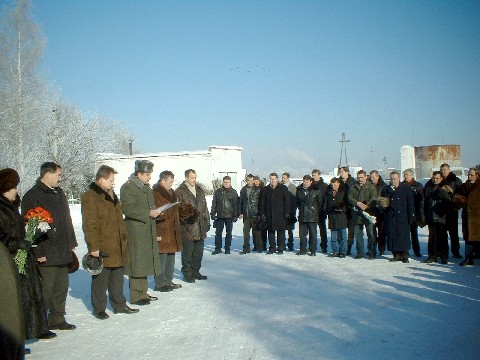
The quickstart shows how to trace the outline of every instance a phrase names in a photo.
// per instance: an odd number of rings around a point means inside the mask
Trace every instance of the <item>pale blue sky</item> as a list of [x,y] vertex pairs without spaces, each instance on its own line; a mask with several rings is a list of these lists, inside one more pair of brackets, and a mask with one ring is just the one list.
[[44,58],[50,77],[61,89],[63,97],[85,111],[97,112],[125,123],[145,152],[152,152],[206,149],[210,145],[235,145],[244,147],[244,166],[253,172],[290,171],[298,177],[315,167],[327,172],[339,163],[341,132],[347,133],[349,161],[371,169],[371,148],[373,148],[373,166],[379,168],[385,155],[390,166],[399,165],[401,145],[461,144],[464,166],[480,163],[478,148],[480,129],[480,1],[207,1],[33,0],[33,17],[42,25],[48,42]]

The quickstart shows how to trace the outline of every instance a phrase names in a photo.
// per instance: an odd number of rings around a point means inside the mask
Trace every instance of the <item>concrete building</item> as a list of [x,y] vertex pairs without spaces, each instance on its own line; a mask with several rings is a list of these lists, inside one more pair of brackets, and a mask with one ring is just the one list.
[[168,152],[145,154],[124,155],[107,153],[103,153],[97,154],[96,164],[96,168],[103,164],[110,166],[118,171],[115,182],[115,191],[118,192],[121,186],[134,171],[134,165],[136,160],[151,160],[154,164],[154,170],[150,184],[152,185],[158,180],[160,172],[165,170],[169,170],[173,172],[175,176],[174,189],[184,181],[184,172],[188,169],[194,169],[197,174],[197,181],[201,183],[209,190],[213,190],[213,182],[217,179],[222,179],[224,175],[229,175],[232,179],[232,186],[238,191],[240,191],[246,172],[242,165],[241,155],[243,148],[235,146],[210,146],[207,150],[175,152]]
[[464,167],[462,169],[460,145],[437,145],[414,147],[407,145],[401,146],[401,168],[402,172],[406,169],[411,168],[415,170],[415,176],[417,179],[430,178],[433,170],[439,170],[441,164],[446,163],[450,165],[451,170],[455,172],[459,176],[463,176]]

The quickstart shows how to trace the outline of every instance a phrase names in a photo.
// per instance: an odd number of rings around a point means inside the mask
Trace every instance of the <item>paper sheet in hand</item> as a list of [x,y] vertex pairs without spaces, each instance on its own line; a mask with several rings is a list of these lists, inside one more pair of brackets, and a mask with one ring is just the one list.
[[176,201],[178,202],[170,203],[166,204],[156,209],[158,211],[163,212],[180,203],[180,201]]

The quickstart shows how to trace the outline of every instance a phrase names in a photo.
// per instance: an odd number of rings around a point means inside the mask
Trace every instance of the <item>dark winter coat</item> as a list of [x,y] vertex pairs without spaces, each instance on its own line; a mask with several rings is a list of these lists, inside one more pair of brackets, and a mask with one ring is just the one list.
[[329,229],[334,230],[342,229],[348,227],[347,204],[347,196],[346,187],[342,186],[339,189],[335,194],[333,188],[329,185],[325,198],[326,206],[326,210],[328,217],[328,223]]
[[410,186],[413,192],[415,208],[415,220],[418,225],[422,227],[425,225],[424,206],[424,193],[423,189],[424,189],[422,184],[413,179],[409,182],[405,181],[401,182]]
[[0,282],[1,286],[0,299],[1,308],[0,315],[0,359],[24,360],[24,344],[25,340],[24,331],[25,326],[23,313],[23,309],[21,303],[21,291],[18,271],[11,254],[5,245],[0,240]]
[[302,184],[297,188],[295,200],[299,211],[298,217],[300,222],[305,223],[317,223],[318,221],[320,212],[323,211],[324,205],[324,198],[321,193],[320,190],[314,189],[313,183],[309,188],[305,189]]
[[23,216],[30,210],[37,207],[41,207],[50,212],[53,221],[50,225],[51,229],[41,238],[43,239],[34,250],[34,258],[46,257],[46,262],[36,264],[39,266],[60,266],[69,264],[72,260],[71,250],[78,246],[76,240],[68,203],[65,195],[63,191],[60,187],[53,188],[47,187],[39,178],[36,183],[24,196],[22,200],[22,214]]
[[240,214],[247,218],[255,218],[258,214],[258,204],[259,200],[260,188],[253,185],[251,189],[250,194],[248,194],[248,187],[245,185],[240,192]]
[[[384,213],[379,209],[375,206],[379,203],[375,202],[372,202],[372,206],[370,211],[368,212],[375,216],[377,221],[375,225],[375,226],[379,227],[383,226],[384,218]],[[381,176],[379,176],[379,178],[377,182],[377,184],[375,184],[369,179],[366,181],[369,182],[375,187],[376,191],[376,198],[381,197],[381,194],[383,190],[387,185]]]
[[[448,185],[453,191],[452,195],[455,195],[462,184],[462,181],[452,172],[450,172],[448,176],[444,179],[446,185]],[[449,206],[450,218],[458,220],[458,211],[455,205],[451,202],[450,201]]]
[[265,217],[268,225],[269,230],[287,230],[287,220],[290,216],[291,211],[290,194],[287,187],[280,183],[274,188],[270,185],[263,188],[260,193],[259,210],[260,215]]
[[462,180],[456,176],[453,172],[450,172],[448,176],[444,179],[446,185],[451,186],[449,187],[453,190],[453,194],[456,194],[460,186],[462,186]]
[[377,194],[376,189],[371,182],[367,181],[363,187],[357,182],[353,186],[349,187],[348,194],[348,203],[353,209],[357,209],[359,211],[353,212],[355,220],[355,224],[364,224],[366,220],[365,221],[361,215],[361,209],[357,208],[357,202],[361,202],[368,206],[377,199]]
[[[156,222],[157,236],[161,236],[162,240],[158,242],[159,250],[160,253],[172,254],[183,250],[181,237],[179,210],[178,204],[168,209],[161,215],[156,218]],[[153,186],[153,194],[156,208],[164,205],[177,202],[177,196],[173,190],[174,189],[167,190],[163,187],[160,182],[160,181]]]
[[450,205],[452,197],[452,193],[447,189],[445,188],[446,184],[443,180],[437,187],[430,179],[426,184],[424,188],[424,212],[425,216],[426,224],[430,225],[436,223],[446,224],[446,218],[447,214],[450,210]]
[[[348,197],[348,192],[350,188],[354,186],[357,182],[349,173],[347,180],[345,182],[341,177],[339,178],[341,182],[341,188],[344,188],[347,195]],[[353,209],[347,201],[347,215],[350,220],[352,218],[354,214]]]
[[126,266],[129,261],[128,243],[127,232],[120,202],[116,194],[112,192],[113,198],[93,181],[88,191],[84,193],[81,199],[81,208],[83,224],[83,230],[89,253],[98,250],[109,255],[102,260],[105,267],[117,267]]
[[[43,299],[41,282],[36,262],[31,251],[29,251],[26,260],[26,274],[19,274],[21,300],[25,325],[25,339],[35,339],[40,335],[48,331],[48,324]],[[24,221],[18,211],[19,200],[14,204],[4,197],[0,195],[0,240],[8,249],[13,259],[19,248],[19,242],[25,239],[25,226]],[[18,272],[16,265],[14,270]],[[1,272],[5,271],[2,267]],[[2,283],[2,291],[4,285]]]
[[207,205],[204,190],[198,185],[195,186],[196,196],[189,190],[187,185],[184,181],[175,191],[178,199],[182,203],[178,206],[184,206],[187,204],[191,204],[198,212],[198,217],[192,225],[186,221],[181,223],[181,229],[182,241],[192,241],[203,240],[205,239],[210,228],[210,219]]
[[[317,182],[314,181],[312,184],[314,190],[320,191],[319,192],[321,197],[324,198],[328,189],[328,185],[324,182],[323,178],[319,178],[321,179]],[[319,215],[319,220],[320,218],[324,218],[327,216],[325,207],[322,207],[320,210]]]
[[239,210],[238,195],[237,191],[231,187],[227,188],[222,186],[214,192],[211,209],[210,213],[212,217],[215,216],[220,219],[234,219],[238,218],[239,214]]
[[125,216],[125,223],[128,235],[128,247],[130,260],[125,269],[126,274],[135,277],[142,277],[161,273],[160,261],[158,253],[158,249],[155,219],[150,217],[150,211],[156,208],[155,207],[152,190],[149,184],[144,184],[139,178],[132,174],[127,182],[123,184],[120,190],[120,196],[122,209]]
[[415,209],[413,192],[410,186],[402,182],[395,190],[390,186],[384,186],[380,196],[390,198],[389,205],[385,210],[385,225],[387,248],[390,251],[401,252],[405,252],[409,250],[411,245],[410,240],[410,224],[414,223],[415,219]]
[[458,188],[457,192],[453,197],[453,202],[457,207],[463,208],[462,213],[462,227],[464,240],[469,241],[480,241],[480,176],[473,184],[468,180]]

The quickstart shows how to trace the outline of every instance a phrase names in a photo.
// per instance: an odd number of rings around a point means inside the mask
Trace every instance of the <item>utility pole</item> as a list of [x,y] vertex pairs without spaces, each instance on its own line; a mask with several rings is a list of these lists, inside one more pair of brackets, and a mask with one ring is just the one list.
[[133,155],[133,139],[128,140],[129,142],[129,154],[130,156]]
[[340,159],[338,167],[338,170],[342,165],[342,158],[344,152],[345,154],[345,158],[346,166],[348,167],[347,148],[347,143],[351,141],[346,139],[346,135],[343,131],[342,135],[342,139],[338,142],[341,142],[341,150]]

